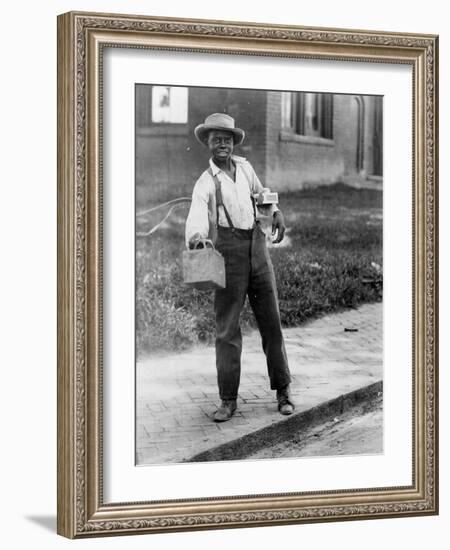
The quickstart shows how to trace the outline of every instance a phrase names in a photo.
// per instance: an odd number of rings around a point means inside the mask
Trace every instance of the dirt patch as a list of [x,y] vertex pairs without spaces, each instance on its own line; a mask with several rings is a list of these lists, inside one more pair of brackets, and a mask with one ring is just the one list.
[[358,455],[379,454],[383,452],[383,403],[382,396],[380,395],[351,409],[339,417],[307,430],[298,433],[291,439],[279,444],[267,447],[247,457],[249,459],[257,459],[297,457]]

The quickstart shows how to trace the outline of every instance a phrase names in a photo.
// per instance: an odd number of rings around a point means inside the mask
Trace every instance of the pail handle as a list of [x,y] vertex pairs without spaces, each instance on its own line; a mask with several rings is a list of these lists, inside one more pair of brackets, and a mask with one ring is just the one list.
[[198,241],[195,246],[195,249],[203,249],[208,247],[208,246],[213,249],[215,248],[213,242],[209,239],[202,239]]

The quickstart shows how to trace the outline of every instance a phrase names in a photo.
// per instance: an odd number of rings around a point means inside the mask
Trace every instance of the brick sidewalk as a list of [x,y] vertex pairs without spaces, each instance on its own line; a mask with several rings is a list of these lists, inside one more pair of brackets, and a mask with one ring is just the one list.
[[[180,354],[155,355],[137,364],[136,375],[137,401],[136,406],[137,464],[180,462],[212,447],[225,443],[283,419],[278,412],[274,391],[270,390],[264,355],[261,349],[259,332],[244,335],[241,380],[237,411],[230,421],[216,424],[211,418],[219,402],[216,378],[214,347],[198,347]],[[382,352],[382,303],[364,305],[358,309],[326,316],[303,326],[283,330],[292,377],[292,395],[296,404],[296,412],[304,411],[323,402],[377,381],[383,379]],[[344,329],[358,329],[349,332]]]

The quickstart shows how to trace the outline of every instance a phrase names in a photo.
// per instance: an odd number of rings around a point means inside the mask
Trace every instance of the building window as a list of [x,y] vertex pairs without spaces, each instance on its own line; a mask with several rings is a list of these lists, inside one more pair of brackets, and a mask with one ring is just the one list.
[[188,101],[188,89],[185,87],[175,87],[153,86],[152,93],[152,123],[187,123]]
[[185,124],[188,120],[188,87],[183,87],[137,85],[136,90],[136,105],[137,125],[140,127],[149,127],[156,124]]
[[296,134],[304,136],[319,137],[327,139],[333,139],[333,94],[325,94],[298,92],[282,92],[282,128]]

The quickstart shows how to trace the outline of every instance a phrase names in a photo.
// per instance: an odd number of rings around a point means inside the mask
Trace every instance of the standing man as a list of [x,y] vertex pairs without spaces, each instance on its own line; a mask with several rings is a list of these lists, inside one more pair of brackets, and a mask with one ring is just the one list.
[[[194,132],[198,141],[209,149],[211,156],[208,169],[201,175],[194,186],[191,206],[186,223],[186,244],[193,249],[201,239],[212,238],[216,241],[216,248],[225,258],[226,288],[215,291],[214,305],[216,324],[216,362],[219,392],[221,403],[213,418],[217,423],[229,420],[236,409],[236,402],[240,380],[242,340],[239,318],[247,296],[256,319],[266,357],[271,389],[276,390],[279,412],[284,415],[293,414],[294,405],[290,397],[289,386],[291,380],[281,327],[276,285],[273,268],[267,248],[265,235],[257,218],[253,195],[261,192],[263,187],[250,163],[245,158],[233,155],[233,148],[243,142],[246,133],[241,129],[236,128],[234,118],[222,113],[214,113],[207,117],[204,123],[196,127]],[[272,222],[272,235],[278,234],[274,243],[279,243],[283,238],[285,230],[284,217],[276,207]]]

